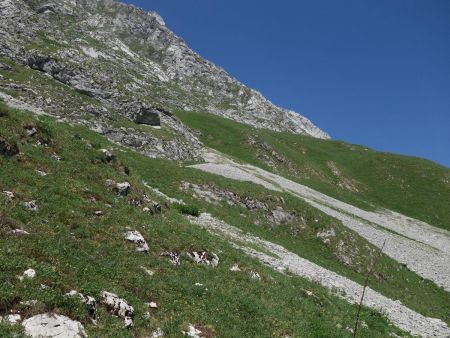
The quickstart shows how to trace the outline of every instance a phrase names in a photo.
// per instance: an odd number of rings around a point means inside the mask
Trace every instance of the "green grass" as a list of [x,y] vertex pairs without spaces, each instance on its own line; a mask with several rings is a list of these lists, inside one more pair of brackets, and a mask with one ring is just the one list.
[[[374,151],[368,148],[339,141],[321,140],[306,136],[252,128],[242,124],[210,114],[189,112],[189,113],[180,112],[176,115],[186,124],[202,133],[202,141],[208,146],[230,155],[240,160],[280,174],[341,200],[368,210],[376,208],[387,208],[424,221],[450,231],[450,169],[424,159]],[[354,191],[338,186],[343,182],[349,182],[359,191]],[[273,150],[281,156],[282,162],[278,161],[272,154]],[[338,174],[333,173],[332,166],[339,170]],[[249,142],[249,135],[253,138],[254,142]]]
[[173,207],[181,212],[182,214],[194,216],[194,217],[198,217],[200,215],[200,211],[198,208],[198,207],[191,205],[185,205],[176,203],[172,205],[174,206]]
[[[124,162],[145,181],[169,195],[183,200],[190,205],[201,205],[201,211],[208,212],[245,231],[281,245],[302,257],[363,284],[365,279],[367,266],[372,263],[377,249],[355,233],[345,228],[341,223],[293,196],[269,191],[251,183],[234,181],[186,167],[179,167],[177,163],[171,161],[145,158],[128,152],[121,154]],[[401,300],[403,304],[418,312],[428,316],[440,318],[450,324],[450,311],[448,307],[450,295],[432,282],[418,276],[403,265],[383,255],[377,264],[376,277],[369,279],[369,286],[390,298]],[[256,212],[223,203],[213,204],[194,198],[189,194],[183,193],[179,188],[182,181],[198,184],[207,184],[231,191],[241,196],[249,196],[265,202],[272,210],[278,205],[278,198],[282,196],[285,201],[284,209],[296,212],[299,220],[293,223],[276,226],[270,225],[266,219],[266,212],[262,211]],[[340,240],[344,241],[353,253],[353,266],[345,266],[335,256],[337,246]],[[336,236],[328,246],[315,236],[321,229],[335,228]],[[154,167],[149,163],[158,163]],[[259,225],[254,224],[257,220]]]
[[[0,215],[15,221],[31,234],[26,237],[11,236],[5,226],[0,227],[0,316],[12,309],[19,310],[24,317],[48,311],[64,314],[83,323],[91,337],[144,337],[160,326],[170,338],[179,336],[188,323],[212,326],[220,337],[281,337],[287,334],[297,337],[349,337],[350,333],[344,328],[352,326],[357,308],[337,298],[321,287],[297,277],[290,277],[277,273],[246,257],[224,240],[210,235],[203,229],[189,224],[183,215],[166,205],[161,215],[150,215],[131,205],[128,200],[147,194],[164,205],[163,201],[152,195],[140,182],[143,178],[167,192],[172,185],[170,178],[188,173],[200,179],[203,174],[179,167],[173,162],[150,159],[130,151],[115,151],[118,155],[117,161],[105,162],[98,149],[115,147],[97,134],[81,128],[59,123],[48,117],[36,118],[29,114],[9,109],[0,103],[0,110],[9,112],[0,118],[0,136],[16,141],[22,154],[11,158],[0,157],[0,191],[12,190],[16,197],[12,202],[0,195]],[[102,290],[114,291],[135,307],[134,329],[124,330],[122,321],[109,314],[99,305],[98,326],[91,325],[86,307],[75,299],[65,298],[64,294],[73,289],[97,297]],[[184,252],[196,249],[216,251],[222,259],[217,269],[196,265],[183,254],[181,266],[175,267],[158,254],[165,249]],[[361,337],[386,337],[390,332],[401,333],[376,312],[364,308],[362,318],[369,326],[361,331]],[[139,253],[122,237],[127,228],[138,229],[150,243],[149,254]],[[132,188],[129,197],[118,197],[105,183],[106,179],[131,182]],[[13,327],[0,323],[0,336],[20,335],[20,326]],[[22,282],[16,277],[30,267],[37,271],[36,278]],[[144,316],[147,301],[156,301],[160,306],[148,320]],[[37,200],[39,209],[36,213],[25,209],[22,201]],[[33,137],[26,136],[24,125],[36,125],[39,133]],[[238,261],[244,272],[233,274],[229,272],[229,267]],[[259,271],[262,281],[252,281],[247,273],[251,270]],[[146,275],[139,267],[144,266],[157,272],[151,277]],[[39,302],[33,307],[23,306],[20,302],[34,299]],[[36,145],[36,137],[49,140],[47,147]],[[43,178],[36,173],[36,169],[46,171],[49,175]],[[130,167],[130,176],[123,173],[122,166]],[[103,217],[93,215],[96,210],[103,210]],[[51,156],[56,152],[62,159],[58,162]],[[198,282],[203,283],[208,290],[194,286]],[[309,297],[305,290],[312,290],[316,297]],[[235,184],[222,179],[223,184]],[[50,287],[42,289],[41,284]],[[146,171],[140,172],[141,165]]]

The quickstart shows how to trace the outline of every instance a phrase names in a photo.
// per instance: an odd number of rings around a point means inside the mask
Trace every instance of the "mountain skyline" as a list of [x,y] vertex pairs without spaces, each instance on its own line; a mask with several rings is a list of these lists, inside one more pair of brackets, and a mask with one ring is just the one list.
[[307,117],[334,138],[365,145],[374,149],[422,157],[450,166],[448,150],[450,136],[445,127],[450,124],[450,67],[446,61],[450,56],[450,49],[445,41],[450,31],[450,6],[442,0],[427,4],[419,1],[405,2],[367,2],[363,4],[348,0],[343,7],[326,0],[315,4],[297,3],[285,3],[276,8],[265,2],[239,4],[233,1],[226,4],[201,1],[179,3],[172,1],[147,1],[129,0],[124,2],[160,13],[168,27],[184,39],[199,54],[220,66],[242,82],[259,91],[277,105],[294,110]]

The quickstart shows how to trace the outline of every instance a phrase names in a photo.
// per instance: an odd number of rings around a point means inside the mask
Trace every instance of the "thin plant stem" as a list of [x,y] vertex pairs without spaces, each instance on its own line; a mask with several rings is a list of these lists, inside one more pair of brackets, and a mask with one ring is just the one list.
[[372,266],[369,266],[367,274],[365,280],[361,297],[358,307],[355,323],[353,334],[353,338],[356,338],[360,316],[361,309],[362,307],[363,301],[370,276],[374,270],[377,262],[380,257],[381,257],[383,250],[385,246],[386,240],[384,240],[383,244],[380,248],[377,255],[374,260]]

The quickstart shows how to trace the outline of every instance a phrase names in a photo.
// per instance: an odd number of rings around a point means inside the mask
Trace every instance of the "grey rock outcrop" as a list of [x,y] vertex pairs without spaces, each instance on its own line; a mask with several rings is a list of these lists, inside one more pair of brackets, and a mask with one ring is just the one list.
[[22,324],[25,330],[26,334],[34,338],[51,338],[55,337],[62,338],[77,338],[88,337],[83,326],[80,322],[72,320],[65,316],[52,313],[46,313],[34,316],[23,321]]
[[120,182],[122,183],[117,183],[115,187],[115,191],[121,196],[127,196],[131,188],[131,184],[128,182]]
[[176,252],[166,251],[160,253],[160,256],[167,257],[169,257],[169,260],[172,264],[177,266],[181,264],[181,257],[180,253]]
[[154,109],[146,108],[142,107],[133,117],[133,121],[136,123],[140,124],[144,124],[154,126],[160,126],[161,122],[160,118],[160,114],[158,110]]
[[136,251],[141,252],[147,252],[149,251],[149,247],[147,242],[144,238],[140,232],[134,230],[132,231],[127,231],[125,235],[125,239],[135,244],[136,246]]
[[200,264],[208,265],[213,267],[217,267],[219,263],[219,258],[216,253],[211,252],[201,251],[202,252],[193,251],[188,253],[189,256],[195,263]]
[[127,303],[124,299],[122,299],[117,295],[111,292],[103,291],[100,296],[101,298],[100,300],[101,304],[105,305],[108,311],[117,316],[124,319],[124,323],[125,327],[129,327],[133,326],[134,308]]

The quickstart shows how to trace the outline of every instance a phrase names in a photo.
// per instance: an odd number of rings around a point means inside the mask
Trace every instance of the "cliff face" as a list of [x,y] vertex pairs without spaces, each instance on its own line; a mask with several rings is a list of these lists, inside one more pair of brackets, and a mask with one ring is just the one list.
[[[146,151],[153,156],[185,159],[195,158],[200,145],[196,137],[167,111],[202,111],[221,116],[256,127],[309,135],[319,138],[330,138],[327,134],[315,126],[306,118],[296,113],[275,106],[256,91],[245,86],[221,69],[192,51],[183,40],[171,32],[158,14],[144,11],[138,8],[108,0],[64,0],[52,3],[36,0],[5,0],[0,3],[0,56],[49,75],[50,79],[62,83],[78,93],[87,97],[92,101],[88,109],[84,105],[72,107],[56,94],[49,95],[53,104],[42,103],[42,90],[38,95],[33,95],[36,86],[21,91],[20,97],[52,112],[88,121],[96,120],[104,130],[112,127],[107,118],[116,113],[131,120],[144,107],[162,107],[161,124],[173,131],[175,141],[182,145],[179,155],[174,154],[175,150],[168,151],[167,156],[157,151]],[[10,83],[1,86],[10,91],[11,95],[16,96]],[[14,83],[23,89],[26,83]],[[164,148],[168,144],[158,144]]]

